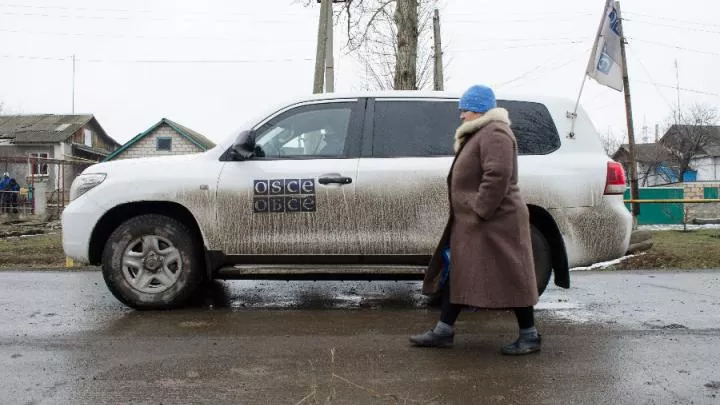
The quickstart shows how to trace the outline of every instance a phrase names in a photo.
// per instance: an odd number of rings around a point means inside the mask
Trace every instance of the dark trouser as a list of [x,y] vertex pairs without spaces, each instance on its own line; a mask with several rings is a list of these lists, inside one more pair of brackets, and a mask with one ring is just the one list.
[[[440,321],[453,327],[461,311],[463,310],[465,306],[461,304],[454,304],[450,302],[450,285],[449,279],[443,290],[441,309],[441,314]],[[526,329],[534,327],[534,311],[532,306],[529,307],[513,308],[520,329]]]

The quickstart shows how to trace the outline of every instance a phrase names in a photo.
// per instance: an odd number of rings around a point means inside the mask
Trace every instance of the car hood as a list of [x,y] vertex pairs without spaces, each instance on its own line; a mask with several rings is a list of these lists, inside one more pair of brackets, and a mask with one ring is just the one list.
[[150,157],[127,159],[98,163],[89,167],[82,174],[103,173],[108,174],[122,172],[141,172],[146,173],[157,170],[165,170],[182,167],[191,161],[198,159],[202,154],[196,153],[196,154]]

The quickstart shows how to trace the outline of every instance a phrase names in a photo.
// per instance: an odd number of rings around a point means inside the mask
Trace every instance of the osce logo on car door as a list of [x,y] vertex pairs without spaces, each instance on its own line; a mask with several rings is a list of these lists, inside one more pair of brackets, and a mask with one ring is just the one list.
[[289,213],[312,212],[316,212],[316,188],[314,179],[276,179],[272,180],[254,180],[253,189],[254,196],[253,203],[253,213]]

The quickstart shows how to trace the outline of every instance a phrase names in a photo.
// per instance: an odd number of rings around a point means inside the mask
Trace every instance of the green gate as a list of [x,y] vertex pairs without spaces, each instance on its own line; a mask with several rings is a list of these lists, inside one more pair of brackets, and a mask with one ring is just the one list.
[[[682,203],[660,203],[644,204],[640,203],[640,213],[638,220],[638,225],[650,225],[681,224],[683,223],[684,212]],[[684,199],[684,192],[683,188],[672,188],[659,187],[655,188],[639,188],[639,199],[643,200],[658,199]],[[631,195],[629,187],[624,194],[624,199],[629,200]],[[631,209],[630,203],[626,203],[627,210]]]

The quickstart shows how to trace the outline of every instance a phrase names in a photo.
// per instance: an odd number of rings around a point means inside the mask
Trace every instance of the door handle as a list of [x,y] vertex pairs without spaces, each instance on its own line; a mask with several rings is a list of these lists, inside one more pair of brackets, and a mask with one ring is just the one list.
[[334,184],[339,184],[343,185],[352,183],[352,178],[348,177],[340,176],[327,176],[323,177],[320,177],[318,180],[319,184],[323,185]]

